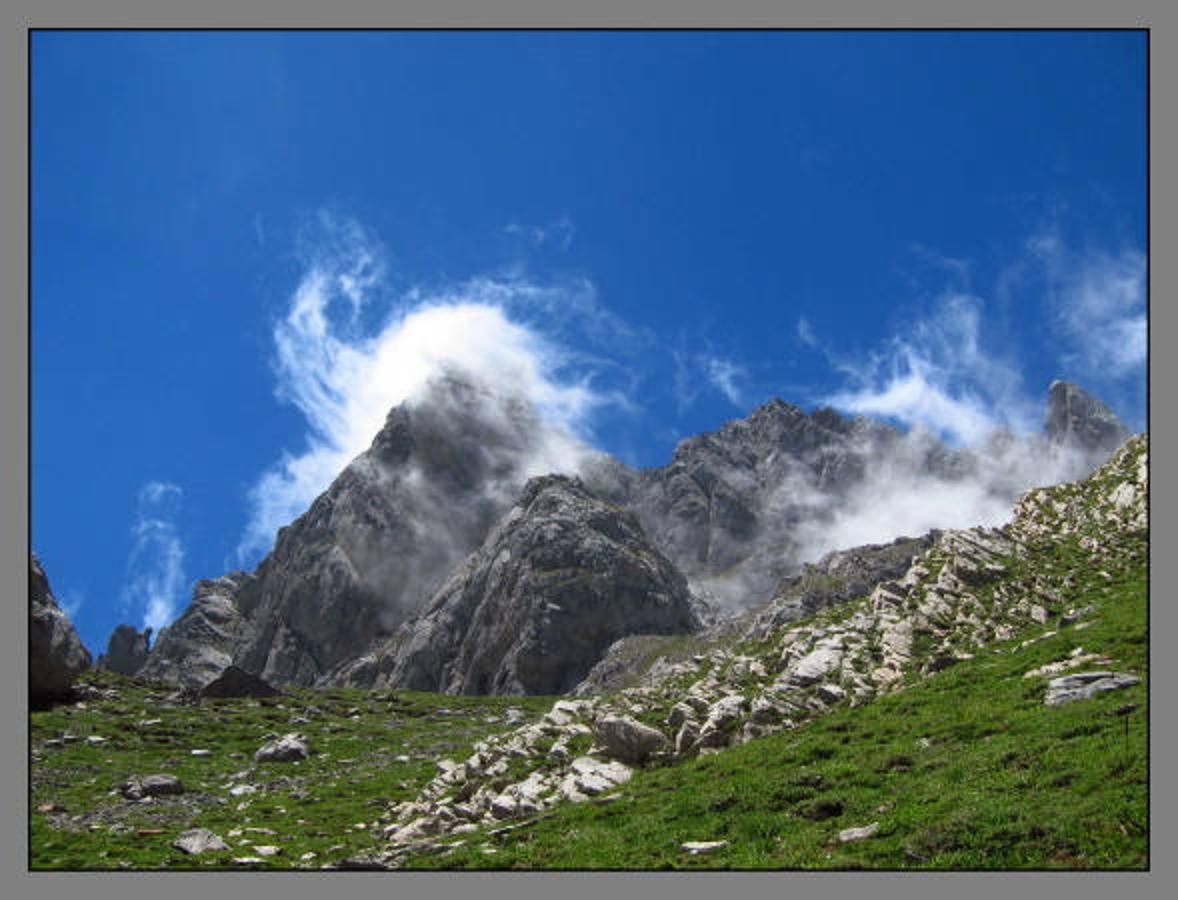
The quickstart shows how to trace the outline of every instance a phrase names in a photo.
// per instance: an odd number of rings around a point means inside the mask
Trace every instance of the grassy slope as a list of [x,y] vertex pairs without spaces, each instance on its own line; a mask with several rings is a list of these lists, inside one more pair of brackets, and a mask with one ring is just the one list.
[[[567,806],[529,828],[466,844],[447,855],[418,858],[415,866],[493,868],[918,868],[1147,868],[1147,683],[1056,708],[1042,705],[1045,679],[1023,679],[1023,672],[1064,657],[1077,645],[1112,656],[1117,670],[1146,671],[1145,566],[1128,560],[1108,582],[1095,575],[1085,594],[1099,606],[1094,625],[1085,630],[1063,629],[1057,635],[1017,651],[1020,641],[1045,629],[1031,629],[1008,642],[903,691],[854,709],[844,708],[803,727],[685,763],[638,772],[614,803]],[[840,845],[838,831],[879,821],[881,831],[870,840]],[[728,847],[695,858],[678,850],[683,841],[728,840]],[[1067,565],[1057,560],[1026,560],[1029,566]],[[1137,708],[1124,716],[1116,712],[1131,703]]]

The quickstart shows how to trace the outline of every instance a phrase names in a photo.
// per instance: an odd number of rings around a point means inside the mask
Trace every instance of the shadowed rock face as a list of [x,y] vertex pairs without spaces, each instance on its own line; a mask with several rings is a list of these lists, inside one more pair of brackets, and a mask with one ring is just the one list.
[[48,580],[37,557],[30,553],[29,568],[29,697],[32,708],[42,708],[53,703],[71,699],[73,680],[91,666],[92,659],[66,615],[60,608],[50,588]]
[[344,679],[413,689],[473,694],[542,694],[568,691],[584,676],[612,642],[628,634],[689,634],[696,627],[685,577],[651,545],[635,517],[591,495],[579,481],[551,475],[529,482],[516,506],[494,528],[481,548],[450,578],[418,618],[404,626],[394,642],[365,667],[342,674]]

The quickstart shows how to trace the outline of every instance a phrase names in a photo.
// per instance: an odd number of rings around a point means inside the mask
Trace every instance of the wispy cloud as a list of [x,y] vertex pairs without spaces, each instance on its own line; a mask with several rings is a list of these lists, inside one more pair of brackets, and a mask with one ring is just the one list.
[[827,396],[824,402],[853,413],[889,417],[909,427],[919,426],[956,445],[976,443],[1000,425],[1022,431],[1031,428],[1037,412],[1022,394],[1021,371],[1016,361],[1004,358],[997,349],[983,345],[982,321],[986,305],[981,298],[966,294],[950,294],[942,297],[930,315],[912,322],[907,329],[864,358],[832,356],[834,367],[849,380],[848,386]]
[[562,216],[557,219],[544,225],[530,225],[513,222],[504,227],[505,233],[524,237],[533,245],[537,247],[548,245],[554,246],[563,251],[568,249],[571,245],[575,236],[576,229],[574,224],[568,216]]
[[[482,277],[439,288],[413,288],[396,297],[389,296],[383,251],[370,234],[353,221],[323,214],[304,238],[305,273],[274,331],[277,394],[300,410],[308,426],[302,451],[288,452],[262,476],[250,493],[250,519],[237,551],[243,563],[269,548],[277,530],[302,512],[351,459],[367,448],[392,407],[414,396],[436,374],[449,367],[466,371],[490,388],[527,398],[552,432],[550,441],[541,442],[555,457],[535,464],[550,471],[567,468],[570,441],[591,442],[593,417],[602,407],[626,406],[626,374],[614,359],[583,349],[573,351],[561,337],[566,330],[577,330],[583,348],[595,342],[626,346],[642,337],[597,305],[591,285],[580,280],[547,285],[521,277]],[[363,327],[376,311],[379,322],[372,328]]]
[[1097,382],[1142,377],[1147,359],[1146,278],[1146,258],[1134,249],[1113,254],[1100,250],[1077,252],[1068,247],[1056,232],[1048,231],[1033,237],[1027,246],[1045,273],[1051,311],[1056,325],[1066,342],[1063,362]]
[[141,626],[158,630],[173,620],[183,599],[184,579],[184,548],[176,527],[176,518],[183,493],[179,486],[169,482],[151,481],[144,485],[139,492],[136,519],[131,529],[132,547],[128,560],[126,581],[121,596],[123,618],[141,617]]
[[811,324],[805,316],[801,316],[798,320],[796,328],[798,338],[807,346],[814,348],[818,348],[818,338]]
[[749,374],[745,366],[731,359],[709,351],[699,352],[690,352],[680,349],[670,350],[674,365],[672,388],[672,397],[679,412],[683,412],[695,404],[706,388],[723,396],[733,405],[742,409],[747,405]]

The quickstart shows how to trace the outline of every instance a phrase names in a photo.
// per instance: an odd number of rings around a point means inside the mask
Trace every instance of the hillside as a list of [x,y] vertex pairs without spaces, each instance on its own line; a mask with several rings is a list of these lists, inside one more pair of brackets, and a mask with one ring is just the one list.
[[[100,671],[83,675],[83,701],[30,715],[32,868],[624,868],[1139,869],[1148,868],[1148,441],[1132,438],[1088,479],[1025,493],[1008,526],[945,531],[915,548],[901,575],[890,559],[869,591],[845,601],[814,575],[831,604],[808,603],[798,583],[736,626],[715,633],[653,637],[631,661],[635,683],[621,691],[573,698],[435,696],[392,688],[287,688],[280,696],[212,699],[157,682]],[[273,762],[254,759],[263,745],[289,732],[300,732],[309,748],[305,758]],[[191,854],[173,845],[195,827],[211,831],[224,847]],[[166,788],[147,777],[167,773],[182,782]],[[774,615],[774,601],[805,614]]]

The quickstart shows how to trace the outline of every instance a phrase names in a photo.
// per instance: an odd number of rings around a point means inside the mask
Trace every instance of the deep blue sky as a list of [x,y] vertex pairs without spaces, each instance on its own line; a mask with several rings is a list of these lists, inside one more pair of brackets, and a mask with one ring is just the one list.
[[390,309],[412,309],[414,292],[462,294],[476,278],[542,285],[555,302],[507,314],[570,351],[591,354],[559,375],[594,373],[594,389],[626,395],[578,422],[597,445],[644,466],[664,463],[677,439],[743,414],[773,395],[809,408],[824,402],[930,427],[955,443],[970,437],[930,396],[999,424],[1027,427],[1054,377],[1074,379],[1104,398],[1135,429],[1144,428],[1145,38],[1143,32],[363,33],[37,32],[32,37],[31,100],[32,544],[91,651],[100,652],[118,620],[142,625],[149,596],[179,613],[193,581],[233,567],[251,514],[250,491],[282,456],[306,448],[305,412],[280,396],[274,332],[311,268],[364,246],[382,261],[350,340],[375,334]]

